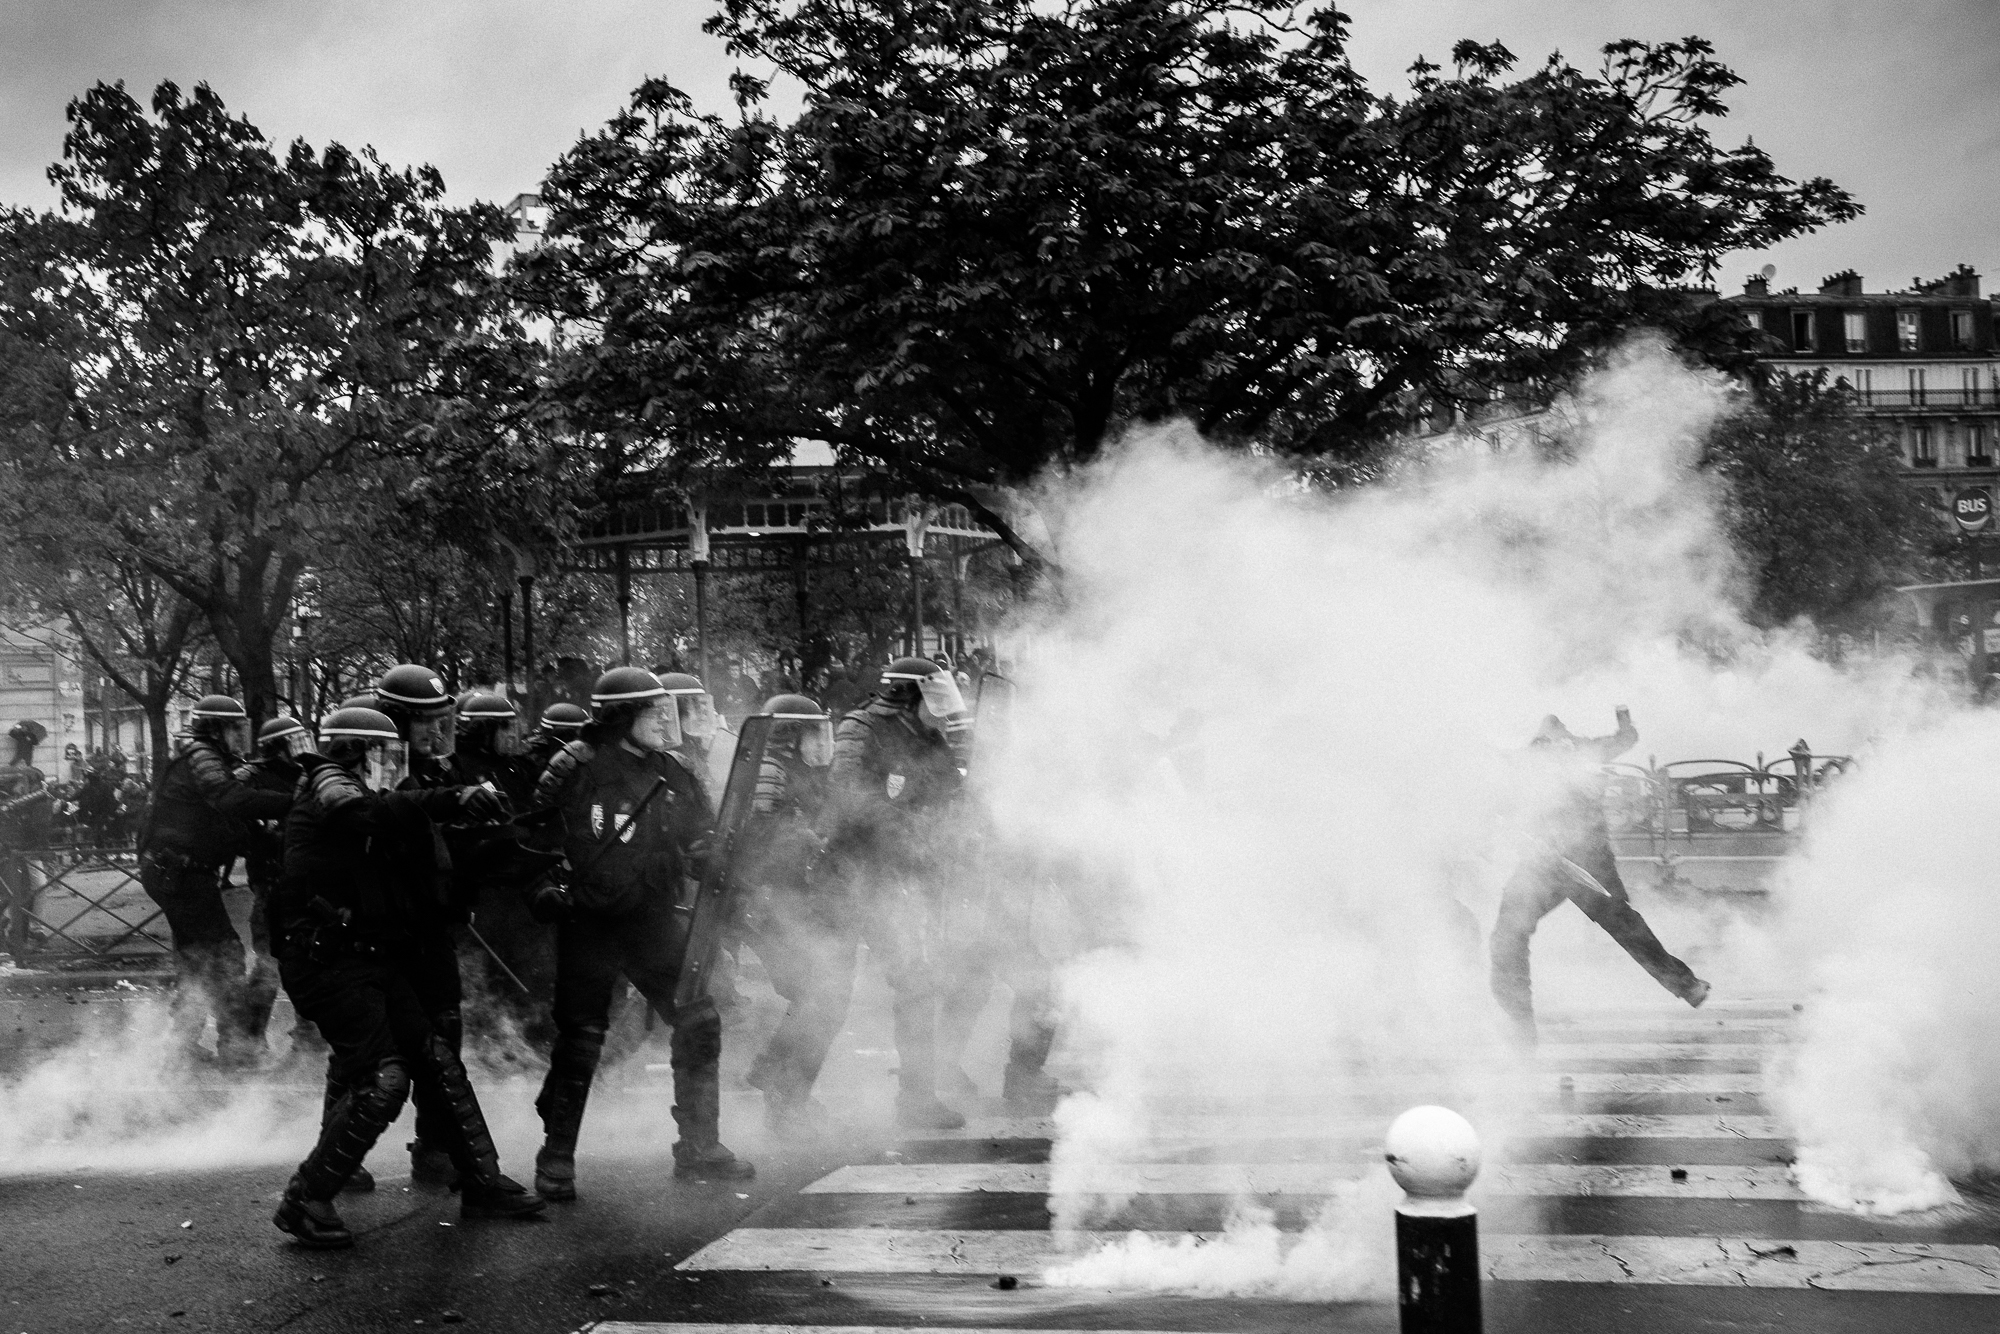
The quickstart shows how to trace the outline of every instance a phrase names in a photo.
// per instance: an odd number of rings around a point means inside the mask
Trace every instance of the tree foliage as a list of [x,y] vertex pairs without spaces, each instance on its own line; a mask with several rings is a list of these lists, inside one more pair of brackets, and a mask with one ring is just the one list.
[[1813,377],[1774,374],[1759,380],[1751,404],[1718,427],[1707,444],[1702,466],[1730,482],[1729,527],[1752,582],[1751,617],[1764,625],[1780,625],[1804,617],[1827,629],[1855,629],[1897,583],[1911,581],[1925,553],[1925,535],[1940,532],[1937,514],[1923,492],[1910,484],[1897,443],[1883,424],[1859,415],[1845,385],[1828,386],[1823,372]]
[[63,161],[51,170],[63,204],[53,215],[11,215],[0,254],[6,325],[33,351],[37,372],[0,412],[14,536],[56,552],[69,543],[162,584],[199,611],[238,676],[253,714],[267,715],[277,695],[272,653],[301,575],[328,552],[364,538],[380,516],[452,479],[448,494],[465,504],[467,480],[508,471],[513,438],[491,414],[494,372],[527,354],[493,301],[492,246],[511,232],[492,206],[447,207],[434,169],[397,170],[335,144],[318,153],[301,140],[280,153],[204,85],[188,95],[167,82],[144,109],[120,86],[99,85],[71,104]]
[[1407,97],[1372,93],[1348,61],[1344,15],[1265,0],[727,0],[710,29],[803,89],[803,111],[787,122],[767,111],[763,82],[739,73],[740,118],[696,115],[684,94],[657,80],[555,165],[546,187],[552,241],[521,265],[520,292],[571,332],[552,387],[580,424],[642,456],[704,467],[766,459],[799,438],[818,439],[922,495],[971,505],[1018,545],[990,489],[1089,458],[1127,424],[1183,414],[1215,438],[1322,456],[1359,450],[1421,406],[1564,376],[1608,336],[1643,322],[1679,328],[1725,355],[1741,350],[1741,333],[1676,289],[1730,250],[1759,247],[1858,211],[1826,180],[1794,185],[1756,147],[1720,148],[1708,133],[1735,78],[1704,41],[1612,44],[1594,73],[1555,59],[1522,76],[1504,47],[1460,43],[1450,72],[1419,62]]

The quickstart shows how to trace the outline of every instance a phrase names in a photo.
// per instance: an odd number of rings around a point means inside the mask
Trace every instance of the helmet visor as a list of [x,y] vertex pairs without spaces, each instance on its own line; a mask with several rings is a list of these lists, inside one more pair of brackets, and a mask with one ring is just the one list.
[[804,720],[782,724],[796,732],[799,756],[802,762],[811,767],[822,768],[830,766],[833,757],[834,729],[832,718],[821,718],[816,720]]
[[681,744],[683,737],[679,721],[679,709],[671,696],[662,696],[649,701],[634,717],[629,737],[634,744],[648,750],[661,751],[671,749]]
[[950,720],[954,715],[967,713],[966,704],[956,682],[948,673],[939,672],[924,679],[919,685],[923,702],[928,711],[940,721]]
[[680,727],[684,736],[702,739],[711,738],[718,731],[719,719],[712,696],[706,692],[677,694]]
[[251,754],[254,736],[249,718],[228,720],[219,731],[220,736],[233,754],[241,756]]
[[316,748],[316,741],[312,734],[303,728],[274,739],[280,754],[294,758],[313,753]]
[[411,725],[411,745],[415,753],[438,759],[448,758],[456,751],[456,714],[448,709],[433,714],[418,716]]
[[501,724],[495,731],[492,740],[492,748],[495,754],[505,757],[515,757],[524,753],[524,742],[518,725],[512,721]]
[[372,792],[392,792],[409,774],[409,750],[403,741],[370,740],[361,773],[364,783]]

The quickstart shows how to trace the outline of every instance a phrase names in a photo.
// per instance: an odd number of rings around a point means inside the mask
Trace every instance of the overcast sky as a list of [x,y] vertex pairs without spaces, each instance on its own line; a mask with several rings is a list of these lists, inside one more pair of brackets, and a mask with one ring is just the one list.
[[[645,76],[664,75],[716,110],[726,106],[727,57],[699,28],[709,0],[194,0],[7,0],[0,4],[0,201],[44,206],[54,201],[43,172],[60,153],[65,103],[93,82],[123,80],[141,99],[160,79],[208,83],[273,139],[373,143],[391,163],[427,161],[439,166],[455,197],[503,200],[535,186],[544,167],[588,127],[602,123]],[[1588,68],[1606,40],[1706,35],[1748,84],[1733,93],[1734,114],[1718,131],[1726,144],[1753,135],[1788,176],[1830,175],[1868,208],[1865,217],[1756,257],[1732,256],[1721,273],[1728,291],[1753,267],[1774,261],[1780,286],[1815,287],[1824,274],[1854,266],[1880,291],[1969,262],[2000,289],[1995,180],[2000,180],[2000,0],[1351,0],[1356,64],[1386,88],[1419,53],[1442,62],[1458,37],[1503,41],[1529,65],[1556,49]]]

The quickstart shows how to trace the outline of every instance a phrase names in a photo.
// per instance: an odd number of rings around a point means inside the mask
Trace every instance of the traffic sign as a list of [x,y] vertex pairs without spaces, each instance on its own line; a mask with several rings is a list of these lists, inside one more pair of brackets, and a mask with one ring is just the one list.
[[1963,488],[1957,492],[1954,502],[1954,517],[1961,530],[1968,533],[1981,532],[1991,524],[1993,513],[1993,500],[1989,488],[1976,486]]

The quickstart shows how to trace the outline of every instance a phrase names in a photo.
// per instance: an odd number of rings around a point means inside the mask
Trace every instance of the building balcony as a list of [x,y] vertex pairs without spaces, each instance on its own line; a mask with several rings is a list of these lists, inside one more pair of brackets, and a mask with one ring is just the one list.
[[1932,388],[1921,390],[1861,390],[1851,387],[1857,407],[1878,411],[1902,411],[1977,408],[2000,412],[2000,394],[1989,388]]

